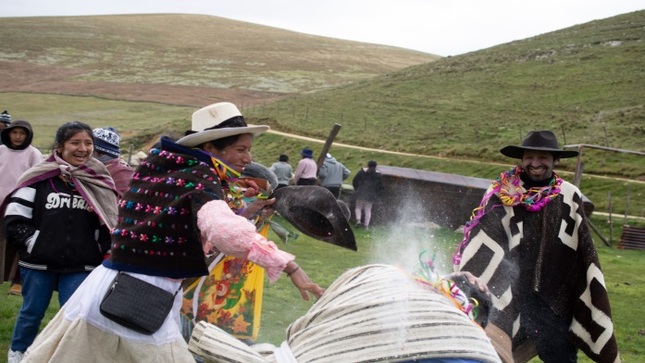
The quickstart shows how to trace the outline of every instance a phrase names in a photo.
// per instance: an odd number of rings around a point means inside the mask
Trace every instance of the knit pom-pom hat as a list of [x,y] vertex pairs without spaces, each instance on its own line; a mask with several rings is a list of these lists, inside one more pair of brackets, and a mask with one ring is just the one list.
[[95,149],[100,152],[115,158],[118,158],[120,154],[120,136],[114,128],[110,127],[104,128],[98,128],[93,130],[93,134],[95,139]]
[[9,126],[11,123],[11,119],[12,121],[11,115],[5,109],[0,115],[0,122],[2,122],[6,124],[6,126]]

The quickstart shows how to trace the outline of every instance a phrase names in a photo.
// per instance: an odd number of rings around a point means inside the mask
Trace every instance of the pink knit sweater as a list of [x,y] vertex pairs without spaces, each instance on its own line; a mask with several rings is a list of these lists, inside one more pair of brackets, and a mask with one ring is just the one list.
[[289,261],[294,260],[296,256],[280,250],[275,244],[256,232],[255,226],[243,217],[236,215],[223,200],[214,200],[205,204],[199,211],[197,215],[197,224],[201,234],[204,252],[208,254],[213,248],[227,255],[232,255],[239,258],[245,258],[265,268],[269,280],[273,283],[277,280]]

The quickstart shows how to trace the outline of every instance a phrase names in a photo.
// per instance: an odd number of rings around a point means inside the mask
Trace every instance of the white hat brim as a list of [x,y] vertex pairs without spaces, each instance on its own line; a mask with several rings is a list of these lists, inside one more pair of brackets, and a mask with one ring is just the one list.
[[215,129],[207,130],[191,134],[183,137],[176,142],[178,144],[187,147],[194,147],[210,141],[236,135],[249,133],[257,136],[269,130],[269,126],[263,125],[249,125],[245,127],[239,127]]

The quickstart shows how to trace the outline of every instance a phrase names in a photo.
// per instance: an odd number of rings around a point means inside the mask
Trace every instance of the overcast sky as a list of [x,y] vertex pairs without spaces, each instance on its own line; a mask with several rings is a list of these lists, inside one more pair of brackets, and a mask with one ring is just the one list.
[[203,0],[0,0],[0,16],[47,16],[151,13],[183,13],[212,15],[311,34],[343,39],[396,46],[444,56],[461,54],[520,39],[526,38],[594,20],[645,9],[645,0],[401,0],[237,0],[233,1]]

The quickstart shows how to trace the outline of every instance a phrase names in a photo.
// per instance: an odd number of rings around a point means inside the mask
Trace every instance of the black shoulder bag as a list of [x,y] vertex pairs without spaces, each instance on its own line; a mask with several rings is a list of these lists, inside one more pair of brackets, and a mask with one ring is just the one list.
[[100,305],[100,312],[107,318],[123,326],[143,334],[150,335],[156,332],[161,326],[170,312],[176,295],[182,286],[174,294],[123,272],[118,272]]

